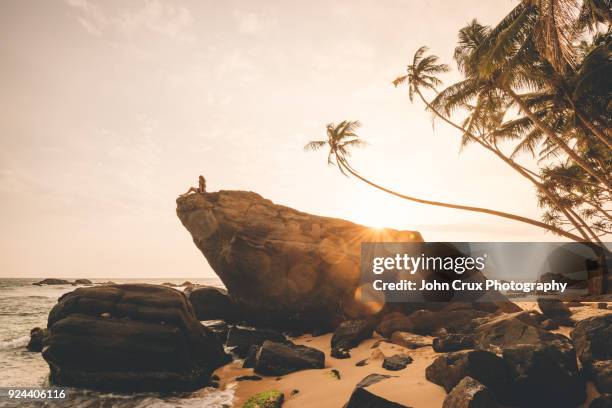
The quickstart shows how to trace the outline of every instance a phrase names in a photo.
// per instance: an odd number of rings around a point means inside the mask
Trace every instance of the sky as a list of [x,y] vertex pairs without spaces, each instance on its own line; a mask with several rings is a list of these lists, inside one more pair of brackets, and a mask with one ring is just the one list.
[[[214,274],[175,215],[175,197],[197,183],[199,173],[207,178],[209,191],[236,189],[254,191],[273,201],[311,213],[348,219],[362,224],[420,231],[427,241],[547,241],[555,238],[534,227],[489,216],[412,204],[376,191],[326,165],[324,152],[304,153],[302,147],[308,140],[325,138],[325,124],[348,119],[363,122],[359,134],[370,144],[353,156],[353,166],[371,179],[396,190],[424,198],[491,208],[539,218],[533,188],[492,156],[473,145],[460,152],[458,132],[442,123],[434,123],[420,102],[410,103],[406,88],[394,88],[390,81],[403,73],[417,47],[426,45],[445,62],[451,63],[458,29],[474,18],[493,25],[515,5],[515,1],[359,1],[169,1],[153,0],[117,1],[69,0],[61,1],[3,0],[0,4],[0,190],[0,277],[206,277]],[[447,82],[459,79],[456,69],[444,77]]]

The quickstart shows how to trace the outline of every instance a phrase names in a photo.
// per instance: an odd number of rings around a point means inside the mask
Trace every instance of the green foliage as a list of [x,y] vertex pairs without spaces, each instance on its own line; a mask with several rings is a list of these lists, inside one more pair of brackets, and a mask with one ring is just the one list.
[[247,400],[243,406],[243,408],[280,408],[282,405],[284,399],[284,395],[280,391],[274,390],[259,393],[251,397]]

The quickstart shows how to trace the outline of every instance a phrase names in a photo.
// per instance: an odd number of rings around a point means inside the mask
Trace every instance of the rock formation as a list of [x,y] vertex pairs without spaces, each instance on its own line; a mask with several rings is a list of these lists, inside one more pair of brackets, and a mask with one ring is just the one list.
[[107,390],[138,391],[161,391],[192,390],[207,384],[212,371],[226,362],[228,358],[216,336],[203,326],[195,317],[192,307],[183,293],[174,289],[157,285],[131,284],[81,288],[63,295],[48,316],[48,333],[42,355],[50,366],[50,379],[53,384]]
[[357,302],[359,275],[360,246],[362,242],[393,241],[397,242],[422,241],[421,235],[416,231],[376,230],[343,220],[307,214],[272,202],[253,192],[223,191],[193,194],[177,198],[177,215],[209,263],[228,289],[230,297],[243,310],[250,312],[249,320],[255,323],[299,327],[303,329],[327,326],[335,327],[346,317],[362,317],[380,310],[380,305]]

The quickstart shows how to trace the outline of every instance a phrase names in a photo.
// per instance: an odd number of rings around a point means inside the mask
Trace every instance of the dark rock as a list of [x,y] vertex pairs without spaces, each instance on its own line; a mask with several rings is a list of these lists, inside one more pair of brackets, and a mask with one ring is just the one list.
[[352,393],[348,402],[344,406],[344,408],[408,408],[410,407],[394,402],[393,402],[374,394],[362,387],[356,387]]
[[89,285],[93,282],[87,279],[77,279],[73,282],[76,284],[83,285]]
[[571,308],[572,307],[581,307],[585,306],[585,304],[579,301],[568,301],[570,302],[566,302],[566,305]]
[[330,354],[331,357],[338,359],[346,359],[351,358],[350,352],[346,349],[332,348]]
[[496,408],[498,405],[495,397],[489,389],[479,382],[468,376],[462,379],[452,390],[447,396],[444,401],[442,408]]
[[429,338],[411,333],[406,332],[396,331],[391,335],[390,342],[401,346],[406,348],[413,349],[424,347],[432,345],[432,340]]
[[48,334],[47,329],[40,328],[36,327],[30,330],[30,338],[29,342],[26,347],[27,350],[33,352],[41,352],[45,343]]
[[365,366],[369,364],[369,360],[368,359],[364,359],[359,361],[354,365],[360,367]]
[[603,394],[592,400],[589,406],[589,408],[612,408],[612,395],[610,394]]
[[48,278],[33,284],[38,285],[65,285],[70,284],[72,283],[67,280],[54,278]]
[[592,379],[599,391],[603,393],[612,393],[612,314],[602,316],[592,317],[578,322],[571,333],[571,337],[575,346],[576,354],[582,365],[588,377]]
[[538,344],[540,340],[540,334],[543,332],[534,316],[527,312],[520,312],[518,313],[496,316],[477,322],[479,323],[475,329],[475,340],[477,345],[484,349],[489,349],[498,352],[508,346],[512,346],[516,344]]
[[196,315],[199,320],[214,320],[219,319],[228,322],[236,321],[239,315],[236,305],[230,299],[225,289],[209,286],[201,286],[190,289],[188,287],[184,292],[187,296],[193,307]]
[[598,302],[597,305],[597,309],[601,309],[605,310],[608,309],[608,305],[607,302]]
[[[306,330],[324,327],[336,327],[345,317],[361,318],[371,315],[371,308],[354,297],[359,284],[360,270],[361,242],[375,237],[371,228],[343,220],[307,214],[281,205],[277,205],[255,193],[242,191],[220,191],[186,196],[177,199],[177,215],[212,268],[221,279],[240,309],[248,312],[248,319],[253,325],[286,328],[296,327]],[[391,242],[422,242],[419,232],[385,229],[385,240]]]
[[573,326],[574,322],[570,319],[571,313],[567,305],[558,299],[552,298],[538,298],[538,305],[543,314],[548,317],[552,320],[560,325],[567,326]]
[[[163,285],[162,286],[172,287],[173,288],[178,287],[178,285],[170,282],[165,282],[161,284]],[[205,320],[207,319],[203,319],[201,320]]]
[[229,327],[225,321],[221,320],[208,320],[206,321],[200,321],[204,326],[215,334],[224,345],[227,340],[228,333],[229,331]]
[[398,371],[404,369],[408,364],[412,363],[413,359],[409,356],[404,354],[398,354],[393,356],[387,357],[384,358],[382,366],[384,368],[391,371]]
[[499,401],[510,400],[512,383],[512,372],[507,362],[493,353],[483,350],[472,350],[468,351],[461,351],[438,356],[431,365],[426,368],[426,376],[427,380],[443,387],[448,394],[464,377],[469,376],[483,384],[493,391]]
[[357,347],[362,341],[371,337],[373,333],[373,325],[368,321],[364,319],[356,320],[346,321],[340,324],[336,329],[331,339],[332,356],[336,358],[343,358],[344,353],[352,348]]
[[474,348],[475,344],[475,340],[473,335],[469,334],[447,334],[443,336],[438,337],[433,340],[433,347],[434,351],[441,353],[442,352],[452,352],[461,350]]
[[263,377],[256,375],[243,375],[245,376],[240,376],[235,378],[235,381],[239,381],[237,382],[244,381],[259,381],[263,379]]
[[430,335],[443,328],[452,333],[468,333],[472,331],[474,327],[473,320],[491,315],[488,312],[471,309],[466,309],[462,310],[442,310],[438,311],[422,310],[414,312],[408,316],[398,316],[390,319],[384,320],[377,326],[376,331],[387,338],[397,331],[403,331],[410,332],[422,335]]
[[332,369],[331,371],[330,369],[330,373],[335,379],[340,380],[341,378],[340,372],[336,369]]
[[[49,314],[47,346],[43,349],[43,356],[49,365],[51,383],[57,385],[121,391],[164,391],[193,390],[206,385],[213,370],[227,362],[228,358],[217,338],[196,319],[191,306],[182,292],[158,285],[130,284],[80,288],[62,296]],[[110,312],[113,317],[101,318],[102,314]]]
[[243,406],[243,408],[279,408],[282,406],[284,399],[284,395],[281,391],[273,390],[259,393],[251,397],[247,400]]
[[255,367],[257,352],[259,351],[260,345],[253,344],[250,348],[246,357],[244,360],[242,368],[253,368]]
[[298,345],[278,343],[266,340],[259,349],[256,356],[254,371],[259,374],[268,375],[284,375],[293,372],[306,369],[316,369],[323,368],[325,363],[325,357],[324,353],[316,349],[310,347]]
[[356,386],[357,387],[367,387],[388,378],[390,378],[393,376],[382,374],[370,374],[362,379]]
[[503,358],[512,369],[514,381],[513,390],[513,402],[523,407],[540,407],[544,406],[565,407],[575,407],[581,404],[586,397],[584,380],[578,369],[574,347],[569,338],[559,334],[545,332],[541,334],[539,344],[518,344],[504,348],[503,353]]
[[558,299],[550,298],[538,298],[538,305],[543,314],[553,319],[560,317],[569,317],[572,313],[567,306],[567,305]]
[[540,327],[541,329],[551,331],[549,330],[554,330],[558,329],[560,325],[558,321],[556,320],[551,319],[547,319],[540,322]]
[[293,389],[291,392],[291,394],[292,396],[299,393],[299,390],[297,389]]
[[233,352],[237,354],[240,358],[244,358],[248,355],[249,350],[252,345],[261,345],[266,340],[282,343],[286,343],[287,339],[280,333],[273,330],[248,328],[237,326],[232,326],[229,330],[226,345],[233,348]]

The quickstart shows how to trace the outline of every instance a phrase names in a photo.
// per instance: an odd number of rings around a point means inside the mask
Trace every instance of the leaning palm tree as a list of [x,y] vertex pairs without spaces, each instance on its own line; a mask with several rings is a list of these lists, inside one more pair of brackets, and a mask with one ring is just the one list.
[[423,199],[403,194],[382,186],[366,178],[350,165],[351,147],[362,147],[367,144],[355,132],[360,125],[359,121],[344,121],[338,124],[331,123],[326,126],[327,139],[321,140],[315,140],[308,143],[304,146],[304,151],[315,151],[325,147],[329,148],[327,159],[327,164],[337,166],[341,173],[346,176],[351,175],[377,189],[392,195],[406,200],[429,205],[480,213],[492,215],[525,223],[542,228],[575,241],[582,241],[582,238],[551,225],[522,216],[485,208],[455,204]]
[[[488,132],[495,129],[500,125],[507,103],[503,95],[490,80],[472,75],[477,69],[471,57],[486,37],[488,27],[482,26],[475,20],[459,31],[459,44],[455,51],[455,58],[461,71],[466,75],[466,79],[450,86],[444,90],[431,102],[427,101],[422,93],[421,88],[435,90],[441,82],[436,75],[441,72],[446,72],[449,68],[444,64],[437,64],[438,58],[432,55],[425,55],[428,47],[420,47],[415,54],[411,65],[407,65],[406,74],[393,80],[395,87],[405,83],[408,87],[410,101],[416,94],[426,106],[434,115],[461,132],[462,137],[461,146],[474,142],[495,155],[519,174],[533,184],[539,192],[563,214],[580,235],[582,240],[597,240],[596,234],[590,233],[584,222],[559,202],[554,193],[533,174],[499,149],[495,141],[489,139]],[[449,116],[456,109],[470,110],[470,117],[462,124],[458,124],[451,120]]]

